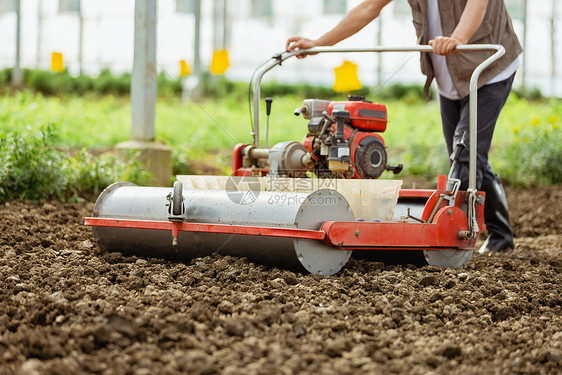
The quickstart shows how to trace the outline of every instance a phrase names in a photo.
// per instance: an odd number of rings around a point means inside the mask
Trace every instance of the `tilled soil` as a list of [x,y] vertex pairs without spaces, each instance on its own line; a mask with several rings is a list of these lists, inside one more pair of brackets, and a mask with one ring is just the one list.
[[300,373],[333,374],[561,374],[562,362],[562,186],[524,190],[508,190],[513,225],[517,236],[515,251],[491,255],[475,254],[467,267],[456,270],[351,260],[343,271],[329,278],[255,265],[247,260],[221,256],[201,258],[186,263],[123,256],[118,253],[102,254],[95,245],[90,228],[83,226],[83,217],[91,215],[93,203],[77,204],[11,202],[0,205],[0,373],[5,374],[293,374]]

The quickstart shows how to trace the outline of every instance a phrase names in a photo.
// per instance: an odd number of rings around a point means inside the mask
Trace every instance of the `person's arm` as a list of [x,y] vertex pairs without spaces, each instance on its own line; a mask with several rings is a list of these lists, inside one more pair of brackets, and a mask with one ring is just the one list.
[[449,55],[458,45],[467,44],[470,39],[481,25],[485,15],[488,3],[488,0],[467,0],[467,2],[458,24],[450,37],[444,36],[439,36],[434,39],[429,41],[429,45],[431,45],[435,53],[441,55]]
[[[377,17],[378,17],[382,8],[388,4],[391,0],[365,0],[354,8],[332,29],[319,38],[314,40],[297,36],[288,39],[286,46],[288,52],[298,49],[308,49],[317,46],[331,46],[355,34]],[[296,56],[302,59],[306,55]]]

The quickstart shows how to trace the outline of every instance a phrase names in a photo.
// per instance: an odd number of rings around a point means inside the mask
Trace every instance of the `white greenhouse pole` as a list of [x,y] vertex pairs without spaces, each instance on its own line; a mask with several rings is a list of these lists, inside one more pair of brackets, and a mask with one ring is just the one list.
[[223,9],[222,13],[223,19],[222,23],[223,29],[223,37],[222,35],[223,48],[228,49],[229,45],[228,40],[228,9],[227,0],[223,0]]
[[527,60],[528,62],[526,48],[528,47],[527,42],[527,4],[528,0],[523,0],[523,46],[524,50],[523,55],[522,77],[522,86],[524,90],[526,88],[527,80],[527,65],[528,67]]
[[194,28],[194,65],[193,72],[196,77],[200,78],[201,72],[200,41],[201,43],[201,16],[202,18],[201,9],[201,0],[194,0],[195,7],[194,12],[195,23]]
[[17,87],[21,87],[23,83],[23,76],[21,66],[21,0],[15,0],[16,26],[16,50],[15,63],[12,75],[12,82],[13,86]]
[[557,0],[552,0],[551,25],[551,80],[550,78],[551,86],[551,96],[556,96],[557,94],[556,89],[557,77],[556,44],[557,46],[556,29],[556,22],[557,8],[556,4]]
[[38,0],[37,17],[37,35],[36,58],[36,68],[39,68],[41,63],[42,48],[43,38],[42,40],[43,30],[43,0]]
[[213,5],[213,50],[216,50],[220,48],[222,43],[220,39],[222,35],[220,31],[221,21],[222,17],[220,15],[220,0],[214,0]]
[[135,0],[135,21],[134,54],[133,68],[131,86],[132,123],[131,132],[131,139],[141,141],[152,141],[155,136],[155,107],[157,91],[156,59],[156,0]]
[[156,29],[157,15],[157,0],[135,0],[135,26],[133,71],[131,79],[131,104],[132,108],[131,131],[131,140],[116,145],[117,150],[135,150],[140,153],[134,157],[145,165],[148,171],[152,174],[153,178],[151,183],[158,186],[168,186],[172,172],[172,151],[170,147],[155,141],[155,116],[157,92]]
[[82,2],[83,1],[79,0],[78,5],[79,28],[78,39],[78,50],[79,72],[80,76],[84,73],[83,68],[83,45],[84,23],[84,19],[82,11]]
[[200,53],[201,35],[201,0],[194,0],[194,8],[193,12],[194,20],[194,34],[193,57],[193,69],[191,77],[184,77],[182,80],[182,103],[186,104],[194,97],[198,97],[201,89],[201,57]]

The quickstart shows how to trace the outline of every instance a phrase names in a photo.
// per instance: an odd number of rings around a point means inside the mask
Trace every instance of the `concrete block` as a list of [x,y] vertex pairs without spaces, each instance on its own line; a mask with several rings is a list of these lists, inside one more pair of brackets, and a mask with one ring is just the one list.
[[172,148],[169,146],[161,143],[130,140],[125,142],[120,143],[115,146],[118,155],[125,158],[125,150],[137,150],[139,153],[138,160],[142,162],[146,168],[153,176],[152,184],[155,186],[170,186],[170,180],[172,173]]

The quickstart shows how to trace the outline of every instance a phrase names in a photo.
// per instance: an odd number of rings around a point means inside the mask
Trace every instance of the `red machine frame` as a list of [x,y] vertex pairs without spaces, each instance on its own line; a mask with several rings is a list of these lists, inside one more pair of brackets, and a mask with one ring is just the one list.
[[[466,213],[462,209],[467,193],[463,191],[457,193],[454,206],[447,205],[444,196],[450,196],[452,192],[445,190],[446,176],[439,176],[437,190],[414,190],[404,189],[399,191],[399,198],[427,200],[422,214],[417,223],[406,222],[407,217],[402,221],[386,223],[380,222],[349,222],[325,221],[319,230],[310,230],[294,228],[287,228],[180,222],[101,218],[97,217],[87,217],[84,224],[92,226],[164,230],[171,231],[172,236],[177,237],[181,231],[265,236],[319,240],[335,248],[349,250],[353,249],[368,250],[443,250],[448,249],[469,250],[475,247],[476,238],[463,238],[462,233],[469,230]],[[476,213],[479,229],[484,230],[483,212],[484,206],[479,204]],[[478,192],[479,197],[484,197],[484,192]]]

